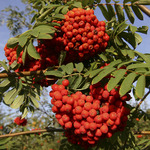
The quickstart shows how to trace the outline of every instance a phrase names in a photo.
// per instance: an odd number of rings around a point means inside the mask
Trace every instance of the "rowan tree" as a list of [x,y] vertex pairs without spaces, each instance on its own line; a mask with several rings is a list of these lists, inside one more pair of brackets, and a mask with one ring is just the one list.
[[[133,25],[135,19],[143,20],[143,12],[149,15],[150,11],[143,5],[150,5],[149,1],[124,0],[124,2],[107,0],[103,2],[96,0],[91,1],[87,0],[83,1],[77,0],[63,0],[59,1],[55,0],[30,0],[23,3],[28,2],[29,12],[32,18],[30,23],[21,18],[25,13],[15,11],[15,20],[8,18],[8,25],[15,37],[8,39],[4,49],[7,61],[0,61],[1,66],[0,79],[0,98],[1,102],[13,109],[19,110],[22,115],[15,118],[13,123],[9,126],[12,130],[6,132],[2,132],[0,143],[0,148],[4,150],[8,144],[7,150],[14,148],[12,144],[15,140],[11,140],[13,136],[24,135],[21,137],[18,136],[17,141],[26,139],[21,149],[33,149],[40,148],[32,145],[36,135],[37,145],[44,149],[48,149],[52,148],[57,149],[113,149],[147,149],[149,145],[149,140],[145,140],[138,142],[137,138],[141,138],[141,136],[150,132],[138,130],[137,123],[141,118],[149,119],[149,114],[139,109],[141,104],[149,94],[150,78],[149,72],[150,70],[150,55],[138,52],[135,48],[143,41],[139,33],[147,34],[148,26],[137,27]],[[32,127],[27,127],[28,123],[26,116],[31,112],[34,114],[37,110],[46,115],[43,126],[38,123],[38,127],[30,131]],[[48,102],[43,104],[43,108],[39,107],[41,97],[42,89],[51,86],[49,93],[49,98]],[[101,11],[101,15],[105,16],[105,20],[98,20],[93,11],[98,7]],[[128,103],[132,98],[130,94],[132,92],[135,100],[139,102],[135,107]],[[24,26],[29,28],[26,32],[16,35]],[[9,25],[10,20],[18,25],[15,28]],[[14,129],[14,125],[16,127],[20,126],[23,132],[17,133],[19,129]],[[11,11],[10,16],[14,13],[10,7],[4,10]],[[55,142],[59,143],[56,147],[48,142]],[[64,135],[53,132],[64,132]],[[14,147],[20,147],[17,143]],[[49,108],[46,110],[46,103]],[[143,145],[147,142],[146,146]],[[5,137],[9,138],[3,139]]]

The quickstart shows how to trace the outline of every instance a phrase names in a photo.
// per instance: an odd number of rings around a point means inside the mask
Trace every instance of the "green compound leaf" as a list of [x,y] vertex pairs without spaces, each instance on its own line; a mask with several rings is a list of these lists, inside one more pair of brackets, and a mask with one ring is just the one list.
[[27,107],[25,107],[23,112],[22,117],[21,119],[25,118],[27,116],[28,112],[28,111]]
[[139,77],[137,81],[135,92],[135,93],[138,98],[142,98],[143,97],[145,92],[146,79],[147,78],[143,75]]
[[73,85],[72,84],[72,89],[77,89],[80,84],[81,84],[83,78],[80,74],[76,79]]
[[134,53],[135,53],[143,59],[146,63],[150,63],[150,60],[148,56],[144,54],[137,51],[134,51]]
[[30,32],[32,31],[29,31],[31,30],[27,31],[19,36],[19,40],[18,38],[19,44],[22,48],[23,47],[27,44],[28,40],[30,37]]
[[56,14],[52,17],[54,18],[61,19],[65,19],[65,16],[62,14]]
[[7,71],[9,70],[8,67],[4,61],[0,61],[0,66],[1,64],[3,68]]
[[13,38],[15,37],[8,39],[7,44],[8,49],[9,48],[13,48],[18,45],[18,41],[19,43],[18,38]]
[[91,83],[87,82],[80,88],[76,90],[85,90],[89,88],[90,84]]
[[6,93],[4,97],[4,102],[7,104],[11,104],[14,100],[18,94],[17,90],[15,89],[17,88],[15,88],[11,90]]
[[11,108],[16,109],[20,107],[24,100],[24,95],[18,95],[18,96],[10,106]]
[[66,14],[68,10],[69,6],[65,6],[62,10],[61,12],[64,14]]
[[137,30],[137,32],[138,32],[142,33],[147,34],[148,30],[148,26],[141,26],[143,27],[139,27]]
[[60,6],[56,8],[55,13],[58,14],[59,14],[60,11],[63,7],[64,9],[64,6]]
[[68,75],[69,74],[73,73],[74,67],[73,63],[68,63],[65,67],[65,71]]
[[120,69],[116,71],[115,71],[113,76],[115,76],[111,78],[108,83],[108,90],[111,91],[120,81],[124,76],[126,72],[126,70],[124,69]]
[[117,15],[118,19],[119,22],[123,22],[125,19],[125,18],[124,14],[123,9],[120,5],[116,4],[115,5],[114,4]]
[[75,66],[76,68],[79,73],[83,71],[84,67],[83,63],[81,62],[77,64],[75,64]]
[[36,108],[39,108],[39,104],[36,99],[32,96],[30,96],[30,98],[32,102]]
[[7,137],[9,138],[4,138],[0,139],[0,145],[6,144],[8,142],[13,138],[11,137]]
[[99,7],[102,13],[105,18],[105,19],[109,21],[111,18],[111,17],[106,8],[104,5],[100,5],[97,7]]
[[25,60],[27,51],[27,46],[26,46],[22,55],[22,60],[24,65],[25,64]]
[[108,12],[110,17],[112,18],[115,17],[115,12],[113,6],[108,4],[107,6],[106,4]]
[[60,55],[59,56],[59,66],[61,66],[64,61],[66,57],[66,51],[61,51]]
[[103,54],[101,54],[98,56],[106,62],[108,60],[106,56]]
[[138,7],[139,6],[135,6],[131,5],[132,9],[137,17],[138,19],[143,20],[143,15],[141,11]]
[[139,64],[132,64],[127,67],[128,71],[130,69],[143,68],[149,68],[150,67],[150,63],[141,63]]
[[131,8],[129,7],[131,6],[125,5],[124,4],[124,8],[127,15],[131,23],[133,24],[135,19],[134,14]]
[[90,71],[89,76],[91,78],[92,78],[98,74],[103,70],[101,69],[98,69]]
[[120,87],[120,91],[119,92],[120,96],[124,96],[125,94],[131,90],[132,86],[132,85],[134,81],[137,76],[138,75],[134,73],[130,73],[127,77],[126,76],[122,83]]
[[56,70],[48,70],[43,74],[48,75],[50,75],[58,77],[62,77],[63,75],[64,74],[60,71]]
[[105,69],[98,74],[92,81],[92,84],[95,84],[102,80],[102,79],[111,73],[115,70],[117,69],[115,68],[111,67],[113,68],[110,67],[106,69]]
[[40,55],[39,54],[36,50],[32,42],[30,40],[30,42],[27,48],[27,51],[30,56],[36,59],[41,59]]
[[12,82],[8,79],[3,80],[0,84],[0,87],[5,87],[11,83]]
[[127,53],[129,57],[133,59],[135,56],[135,54],[133,50],[127,50]]
[[48,33],[52,34],[56,32],[55,31],[54,28],[53,30],[51,26],[47,25],[38,25],[40,26],[36,26],[32,31],[32,33],[36,32],[37,33]]
[[[82,8],[82,3],[80,2],[73,2],[75,3],[71,5],[78,8]],[[92,4],[93,4],[93,3],[92,2]]]

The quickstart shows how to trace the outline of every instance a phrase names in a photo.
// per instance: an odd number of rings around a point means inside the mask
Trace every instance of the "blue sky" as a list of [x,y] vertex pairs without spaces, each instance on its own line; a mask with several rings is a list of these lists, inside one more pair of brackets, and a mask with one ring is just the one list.
[[[4,25],[0,26],[0,60],[6,59],[5,55],[4,54],[4,49],[3,51],[5,44],[6,44],[8,39],[11,37],[10,32],[6,26],[6,24],[2,24]],[[142,35],[143,41],[139,46],[138,45],[136,50],[143,53],[150,53],[149,43],[150,41],[150,30],[149,30],[147,35],[141,34],[140,33],[141,37]],[[8,7],[10,5],[17,6],[22,10],[24,9],[24,5],[21,2],[21,0],[0,0],[0,11],[6,7]],[[134,25],[138,27],[143,26],[149,26],[150,29],[150,18],[146,15],[144,15],[144,20],[142,21],[138,20],[135,16],[135,21]],[[96,9],[95,13],[99,20],[104,20],[104,19],[99,8],[97,9]],[[147,101],[150,97],[150,96],[147,99]],[[150,5],[148,8],[150,9]]]

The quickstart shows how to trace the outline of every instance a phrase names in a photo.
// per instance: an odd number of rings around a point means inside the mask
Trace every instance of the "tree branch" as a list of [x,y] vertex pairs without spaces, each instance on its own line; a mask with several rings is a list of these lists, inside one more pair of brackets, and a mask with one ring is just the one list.
[[[17,77],[29,76],[34,75],[40,75],[44,74],[47,70],[46,68],[45,70],[31,71],[16,72],[2,73],[0,73],[0,78]],[[55,66],[54,70],[57,70],[59,67],[60,66]],[[55,80],[55,78],[48,78],[48,80]],[[74,72],[78,71],[76,70],[78,69],[74,68]]]
[[56,128],[58,129],[54,128],[45,128],[47,129],[37,130],[29,131],[14,133],[10,134],[0,135],[0,138],[12,137],[16,136],[21,135],[33,134],[38,133],[51,132],[64,132],[65,130],[61,128]]
[[150,8],[149,10],[146,6],[142,5],[138,5],[138,6],[141,10],[142,11],[149,17],[150,17]]
[[11,76],[12,77],[18,77],[23,76],[21,77],[25,76],[38,75],[43,74],[47,71],[45,70],[40,70],[38,71],[31,71],[17,72],[4,73],[0,73],[0,78],[7,78]]
[[[37,130],[29,131],[14,133],[10,134],[0,135],[0,138],[12,137],[20,135],[34,134],[38,133],[51,132],[64,132],[65,130],[61,128],[48,128],[48,127],[45,129]],[[140,135],[138,134],[143,135],[150,135],[150,131],[140,131],[133,133],[136,135]]]
[[136,135],[140,135],[138,134],[143,135],[150,135],[150,131],[140,131],[133,133]]
[[147,96],[150,94],[150,89],[143,97],[139,103],[135,108],[137,111],[138,109]]

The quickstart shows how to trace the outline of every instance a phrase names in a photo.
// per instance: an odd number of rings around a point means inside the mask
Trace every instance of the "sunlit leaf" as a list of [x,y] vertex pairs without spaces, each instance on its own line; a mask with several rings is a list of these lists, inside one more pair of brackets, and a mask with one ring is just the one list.
[[125,78],[122,83],[120,87],[120,91],[119,92],[120,96],[124,96],[125,94],[131,90],[133,83],[137,75],[136,73],[131,73],[126,77]]
[[75,66],[78,72],[82,72],[82,71],[84,68],[84,66],[82,62],[78,63],[76,63]]
[[123,9],[120,5],[116,4],[113,6],[115,6],[116,14],[117,12],[118,21],[121,22],[125,20],[125,18],[124,14]]
[[10,106],[11,108],[16,109],[20,107],[24,100],[24,95],[18,95],[18,96]]
[[36,50],[32,42],[30,40],[30,42],[27,49],[28,54],[32,57],[36,59],[41,59],[41,58],[39,54]]
[[9,38],[7,42],[7,47],[9,48],[13,48],[18,45],[18,41],[19,43],[18,38],[16,38],[12,37],[14,38]]
[[73,72],[74,68],[73,63],[68,63],[65,68],[65,70],[67,74],[71,74]]
[[135,92],[135,93],[138,98],[142,98],[144,96],[145,90],[145,85],[146,83],[145,76],[143,75],[139,77],[137,81]]
[[119,82],[124,76],[126,72],[126,70],[124,69],[120,69],[116,71],[115,71],[113,76],[115,76],[111,78],[108,83],[108,90],[111,91]]
[[102,80],[102,79],[111,73],[115,70],[117,69],[115,68],[111,67],[113,68],[109,67],[109,69],[105,69],[98,74],[92,81],[92,84],[95,84]]

